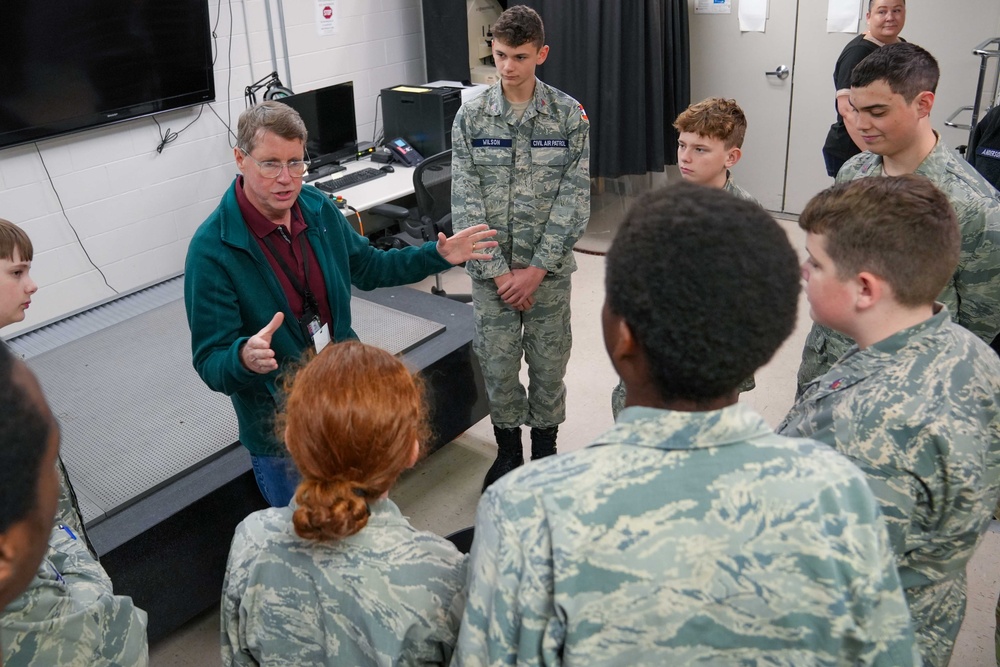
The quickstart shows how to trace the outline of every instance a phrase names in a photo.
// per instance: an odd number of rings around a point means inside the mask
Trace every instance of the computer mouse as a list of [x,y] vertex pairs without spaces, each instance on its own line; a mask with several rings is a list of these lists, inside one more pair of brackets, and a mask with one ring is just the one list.
[[380,170],[386,173],[393,173],[395,170],[393,166],[388,164],[381,167],[380,166]]

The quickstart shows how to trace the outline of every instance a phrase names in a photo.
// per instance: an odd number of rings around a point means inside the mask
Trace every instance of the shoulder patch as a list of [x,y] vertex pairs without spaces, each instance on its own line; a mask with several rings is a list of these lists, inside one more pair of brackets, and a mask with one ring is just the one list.
[[579,109],[580,109],[582,120],[589,122],[589,119],[585,110],[582,104],[578,104]]

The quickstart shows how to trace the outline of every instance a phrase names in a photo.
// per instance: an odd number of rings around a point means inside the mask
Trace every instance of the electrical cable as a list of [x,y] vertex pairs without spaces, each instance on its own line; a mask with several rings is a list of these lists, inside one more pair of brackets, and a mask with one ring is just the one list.
[[[211,104],[208,105],[210,110],[226,128],[228,133],[227,140],[229,144],[230,148],[235,148],[237,136],[232,129],[232,107],[229,101],[229,94],[231,86],[232,72],[232,62],[233,28],[234,22],[233,13],[232,0],[228,0],[227,4],[229,12],[229,34],[227,71],[226,94],[227,120],[223,119]],[[216,23],[216,27],[221,17],[221,0],[218,0]],[[214,27],[212,34],[214,39],[218,39]],[[244,2],[244,21],[245,19],[246,7]],[[218,56],[218,49],[216,49],[216,59]],[[213,72],[215,61],[213,60]]]
[[362,219],[358,210],[351,206],[345,204],[345,207],[351,211],[356,215],[358,222],[360,233],[363,236],[365,236],[364,228],[363,224]]
[[168,126],[166,132],[163,131],[155,115],[150,116],[156,125],[161,141],[156,147],[156,151],[159,155],[167,145],[177,139],[180,133],[186,130],[200,118],[206,104],[202,104],[199,109],[198,113],[195,118],[186,125],[180,130],[176,132],[172,132]]
[[[177,139],[180,134],[200,119],[206,104],[201,104],[197,116],[180,130],[173,133],[169,127],[164,132],[154,113],[151,117],[157,127],[160,141],[156,148],[156,152],[160,154],[168,144]],[[215,25],[212,26],[211,33],[213,48],[212,68],[214,74],[214,67],[218,59],[219,52],[218,47],[218,26],[221,19],[221,4],[222,0],[218,0],[217,5]],[[229,0],[230,28],[229,50],[230,62],[227,70],[231,79],[231,61],[233,14],[232,9],[232,0]],[[227,128],[232,133],[228,123]],[[227,93],[229,82],[227,79]]]
[[117,295],[119,291],[112,287],[103,271],[98,267],[89,254],[80,237],[77,231],[70,221],[55,185],[37,143],[33,143],[47,177],[49,183],[56,198],[63,216],[77,240],[80,247],[83,251],[88,261],[101,276],[106,286]]
[[381,93],[379,93],[376,98],[375,107],[374,119],[373,126],[373,137],[372,142],[377,148],[380,144],[377,141],[378,119],[380,103]]

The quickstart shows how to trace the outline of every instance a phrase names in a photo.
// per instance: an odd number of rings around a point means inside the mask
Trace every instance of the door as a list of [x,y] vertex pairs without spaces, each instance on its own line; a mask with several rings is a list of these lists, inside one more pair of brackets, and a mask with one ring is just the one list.
[[[771,0],[765,33],[740,33],[737,14],[738,0],[733,0],[733,15],[694,14],[694,0],[690,0],[692,102],[711,96],[734,97],[745,111],[749,122],[743,158],[733,171],[735,179],[770,210],[799,214],[811,197],[834,182],[826,175],[821,150],[828,129],[835,118],[832,73],[838,54],[854,34],[826,33],[826,0]],[[908,3],[907,22],[901,36],[928,49],[939,61],[942,71],[931,122],[949,145],[956,147],[967,142],[967,132],[945,127],[943,122],[955,109],[973,103],[980,61],[970,53],[975,45],[1000,34],[1000,3],[995,0],[954,0],[948,3]],[[764,74],[783,64],[792,69],[791,76],[783,81]]]
[[732,0],[733,14],[694,14],[694,0],[689,0],[691,59],[691,102],[714,96],[736,99],[747,115],[748,127],[741,160],[732,171],[735,180],[770,210],[781,210],[783,204],[785,163],[787,151],[793,76],[783,79],[765,74],[783,66],[793,68],[798,0],[771,0],[765,33],[740,33],[736,0]]
[[[830,124],[835,120],[833,70],[837,58],[843,47],[854,35],[825,33],[827,3],[814,1],[799,3],[796,54],[788,158],[786,173],[784,212],[799,213],[813,195],[832,184],[833,180],[826,175],[821,148]],[[953,149],[967,142],[969,132],[946,127],[943,122],[956,109],[974,103],[980,60],[971,53],[975,46],[985,40],[1000,35],[1000,3],[995,0],[956,0],[948,3],[908,3],[906,23],[901,37],[925,48],[940,62],[941,76],[931,117],[932,125]],[[970,114],[966,113],[955,121],[968,123]]]

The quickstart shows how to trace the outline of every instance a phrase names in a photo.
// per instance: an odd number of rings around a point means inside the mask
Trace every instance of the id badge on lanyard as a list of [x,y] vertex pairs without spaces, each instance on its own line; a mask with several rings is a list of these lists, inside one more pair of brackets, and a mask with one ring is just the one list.
[[[317,354],[321,352],[331,341],[329,324],[322,324],[319,314],[319,308],[315,296],[309,289],[309,275],[308,256],[304,236],[298,236],[302,255],[305,285],[301,285],[291,270],[287,266],[269,240],[265,235],[264,241],[279,265],[285,272],[294,289],[301,294],[303,302],[303,313],[298,322],[303,332],[312,342]],[[284,240],[291,244],[291,240],[283,230],[279,228],[279,232]]]
[[308,323],[307,328],[317,354],[321,352],[331,341],[330,333],[328,324],[321,324],[318,317],[315,317]]

